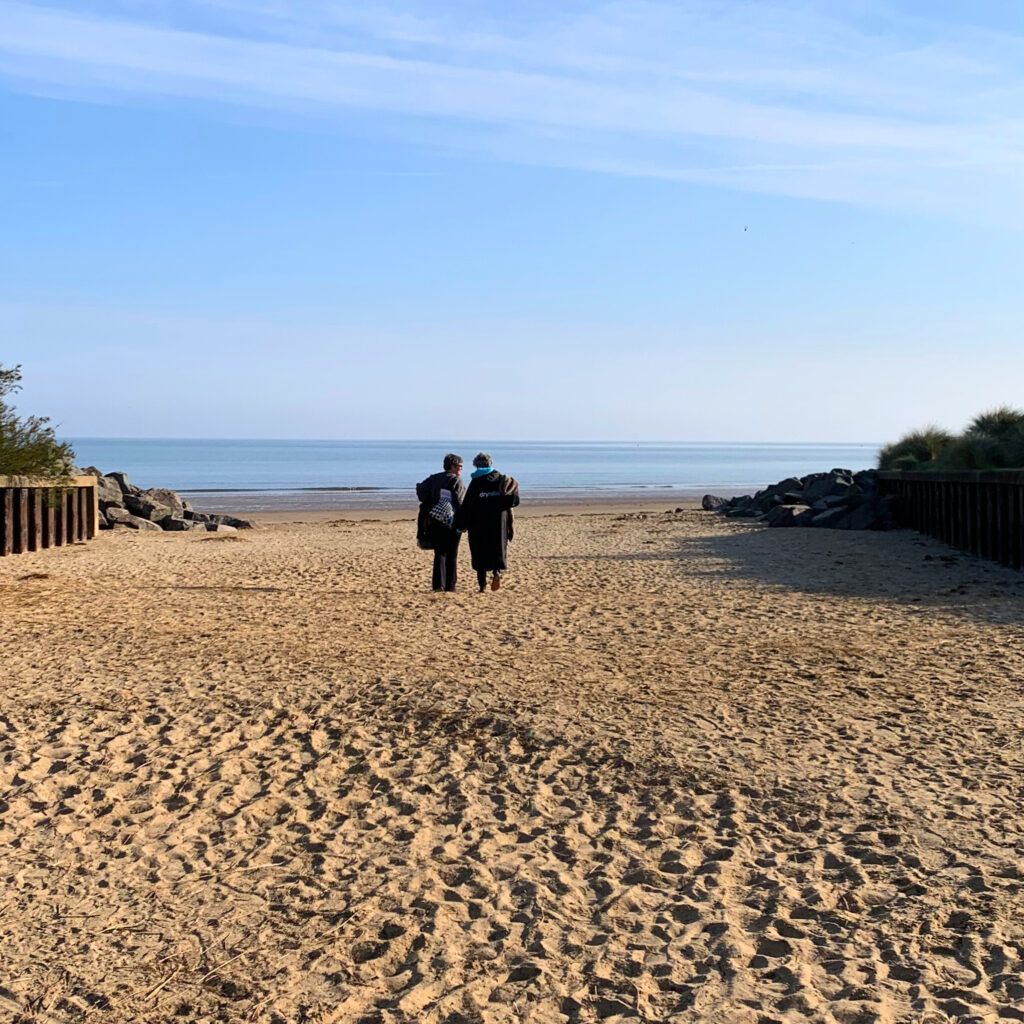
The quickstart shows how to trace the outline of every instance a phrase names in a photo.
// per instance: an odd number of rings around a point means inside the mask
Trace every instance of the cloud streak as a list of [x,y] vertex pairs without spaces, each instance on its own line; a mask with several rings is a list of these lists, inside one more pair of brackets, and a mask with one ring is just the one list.
[[0,72],[14,89],[117,102],[165,97],[289,111],[325,119],[378,116],[391,134],[416,121],[415,137],[500,160],[659,178],[999,223],[1024,222],[1024,75],[1024,39],[980,28],[890,16],[882,31],[864,32],[852,17],[837,20],[776,0],[752,6],[696,2],[679,5],[628,0],[581,9],[571,18],[538,13],[516,22],[358,4],[200,0],[139,4],[96,1],[84,10],[11,2],[0,8]]

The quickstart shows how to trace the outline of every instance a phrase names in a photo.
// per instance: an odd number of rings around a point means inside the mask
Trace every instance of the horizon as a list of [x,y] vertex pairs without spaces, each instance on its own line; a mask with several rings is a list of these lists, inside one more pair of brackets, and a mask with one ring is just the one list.
[[368,438],[289,437],[169,436],[125,435],[83,435],[73,436],[57,434],[60,438],[69,442],[98,440],[109,441],[169,441],[173,442],[204,441],[231,441],[311,443],[382,444],[408,443],[420,445],[435,444],[545,444],[614,446],[619,445],[678,445],[735,447],[742,446],[792,446],[797,447],[870,446],[887,442],[839,440],[801,441],[776,440],[772,441],[703,441],[680,439],[640,439],[506,438],[456,438],[447,440],[434,438],[382,437]]

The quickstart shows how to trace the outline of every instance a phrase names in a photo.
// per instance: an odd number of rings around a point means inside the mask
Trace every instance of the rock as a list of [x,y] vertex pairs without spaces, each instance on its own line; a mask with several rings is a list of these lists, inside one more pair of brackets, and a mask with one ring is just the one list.
[[171,509],[173,515],[181,516],[184,510],[184,504],[177,493],[168,489],[153,488],[141,492],[139,496],[140,500],[147,500],[152,502],[156,505]]
[[851,494],[856,493],[852,481],[845,478],[836,478],[831,482],[831,486],[824,496],[825,498],[836,497],[845,498],[851,496]]
[[97,528],[101,530],[111,529],[111,524],[104,513],[103,509],[100,509],[97,516]]
[[790,477],[773,486],[772,490],[782,493],[789,491],[796,492],[802,492],[803,488],[800,478]]
[[855,495],[841,492],[837,494],[828,495],[815,503],[815,507],[821,506],[823,508],[832,508],[850,504]]
[[853,530],[864,530],[873,529],[879,517],[876,503],[871,501],[865,501],[848,512],[846,519],[837,528]]
[[185,518],[196,523],[207,523],[211,521],[211,515],[206,513],[196,512],[190,508],[186,508],[184,511],[184,518]]
[[818,513],[812,508],[804,506],[803,511],[795,515],[793,523],[793,527],[806,527],[810,526],[812,520]]
[[124,492],[121,489],[117,481],[110,477],[100,475],[97,478],[97,497],[102,508],[105,502],[108,505],[123,505]]
[[835,507],[822,512],[817,512],[808,522],[809,526],[817,528],[835,528],[838,523],[848,515],[847,509],[843,507]]
[[192,530],[195,524],[179,516],[168,515],[160,519],[157,524],[163,531],[182,532]]
[[257,525],[253,521],[234,517],[229,515],[221,514],[210,514],[208,521],[223,525],[230,526],[239,529],[255,529]]
[[186,500],[181,500],[182,507],[184,512],[188,512],[192,511],[193,507],[190,502]]
[[238,533],[238,528],[222,523],[205,523],[205,528],[208,532],[223,533]]
[[105,513],[107,519],[111,524],[127,526],[133,529],[145,531],[160,531],[160,526],[145,519],[131,514],[127,509],[111,507]]
[[796,519],[805,512],[809,511],[808,506],[800,504],[785,504],[777,506],[767,513],[763,520],[769,527],[793,527],[796,523]]
[[124,506],[134,515],[157,522],[163,518],[174,514],[174,510],[170,507],[141,496],[141,494],[124,494]]
[[124,494],[136,494],[140,493],[138,488],[131,484],[126,474],[122,472],[113,472],[106,474],[107,479],[113,480]]
[[790,526],[864,530],[887,529],[893,526],[892,498],[879,499],[877,470],[864,470],[853,474],[850,470],[837,468],[827,473],[814,473],[801,478],[790,477],[750,495],[740,496],[725,500],[712,495],[705,495],[702,505],[730,518],[758,518],[767,526]]

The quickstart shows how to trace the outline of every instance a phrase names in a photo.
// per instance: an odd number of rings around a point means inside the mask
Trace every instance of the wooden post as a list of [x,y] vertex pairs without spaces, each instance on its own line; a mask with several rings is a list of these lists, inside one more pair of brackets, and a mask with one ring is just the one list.
[[88,493],[87,497],[89,514],[88,519],[88,530],[87,539],[93,539],[98,535],[99,526],[98,487],[95,483],[87,489]]
[[75,512],[74,491],[70,488],[65,488],[62,492],[62,504],[64,515],[62,544],[67,545],[73,543],[75,532]]
[[1012,555],[1012,567],[1019,570],[1024,568],[1024,483],[1019,483],[1012,488],[1015,494],[1014,511],[1010,528],[1013,541]]
[[29,494],[29,550],[38,551],[44,546],[43,539],[43,493],[41,488],[31,488]]
[[0,489],[0,556],[6,556],[11,554],[13,550],[13,535],[14,531],[13,516],[13,493],[11,488],[4,487]]
[[14,554],[24,553],[29,550],[29,520],[28,489],[24,487],[17,487],[15,495],[15,525]]
[[53,488],[48,488],[43,492],[44,498],[44,548],[51,548],[56,546],[56,511],[55,507],[56,495]]

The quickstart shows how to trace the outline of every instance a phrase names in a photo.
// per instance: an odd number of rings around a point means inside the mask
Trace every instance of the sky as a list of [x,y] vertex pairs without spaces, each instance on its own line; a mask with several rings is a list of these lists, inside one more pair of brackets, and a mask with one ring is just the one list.
[[884,441],[929,422],[959,430],[979,410],[1024,399],[1024,5],[1006,0],[756,0],[450,2],[307,0],[1,0],[0,26],[0,365],[23,364],[22,410],[51,416],[63,436],[406,438],[752,441]]

